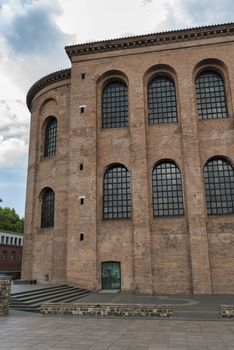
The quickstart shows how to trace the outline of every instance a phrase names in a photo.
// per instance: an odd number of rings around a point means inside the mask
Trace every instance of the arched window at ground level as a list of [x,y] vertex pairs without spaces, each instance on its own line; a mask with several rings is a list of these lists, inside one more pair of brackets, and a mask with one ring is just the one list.
[[152,174],[152,180],[153,202],[153,212],[154,216],[171,216],[184,215],[183,193],[182,188],[182,179],[180,170],[173,162],[163,161],[154,167]]
[[104,175],[103,186],[103,219],[122,219],[131,218],[132,214],[131,197],[130,176],[128,170],[124,166],[120,165],[114,165],[109,168]]
[[207,214],[211,215],[234,214],[234,171],[232,165],[226,160],[222,158],[213,158],[207,162],[204,168],[204,178],[206,198],[207,210]]

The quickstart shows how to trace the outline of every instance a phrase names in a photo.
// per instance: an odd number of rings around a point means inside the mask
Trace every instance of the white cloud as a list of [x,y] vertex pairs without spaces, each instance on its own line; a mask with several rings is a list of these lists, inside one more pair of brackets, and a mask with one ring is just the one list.
[[56,17],[62,14],[62,9],[57,1],[51,2],[46,0],[38,1],[29,1],[11,0],[9,1],[2,1],[0,9],[0,82],[2,87],[0,95],[0,169],[17,167],[20,166],[25,172],[25,167],[27,156],[29,126],[30,116],[26,106],[25,100],[28,88],[38,79],[46,74],[69,65],[69,61],[64,51],[63,47],[72,36],[63,32],[58,26],[55,21]]
[[14,167],[25,167],[26,157],[28,149],[28,146],[24,140],[17,138],[12,138],[4,139],[1,135],[0,137],[0,168],[5,168],[3,169]]
[[0,99],[0,163],[0,169],[10,168],[15,167],[19,167],[24,169],[26,164],[28,145],[28,140],[29,118],[25,118],[25,107],[21,101],[13,100],[4,100]]

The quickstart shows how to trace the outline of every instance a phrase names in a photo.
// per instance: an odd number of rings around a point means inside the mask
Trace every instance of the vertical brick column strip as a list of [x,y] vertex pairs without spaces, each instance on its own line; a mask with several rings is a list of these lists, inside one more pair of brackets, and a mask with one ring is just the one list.
[[208,247],[208,240],[206,226],[206,211],[204,191],[203,180],[203,175],[201,166],[199,146],[199,138],[197,124],[199,122],[197,117],[193,83],[192,78],[192,72],[188,71],[183,66],[183,71],[178,73],[179,81],[179,88],[181,116],[182,139],[183,159],[183,164],[186,212],[189,230],[192,276],[193,294],[207,294],[211,293],[211,284],[210,269]]
[[9,314],[10,304],[11,286],[11,277],[0,277],[0,316],[5,316]]
[[151,256],[151,243],[150,234],[148,193],[149,193],[148,183],[146,141],[145,123],[144,116],[143,91],[143,84],[141,76],[132,75],[129,88],[129,123],[131,138],[131,175],[132,191],[133,221],[134,258],[135,280],[135,293],[152,293],[152,279]]
[[[69,139],[69,179],[68,202],[68,224],[67,247],[67,281],[70,283],[76,283],[81,287],[85,287],[92,290],[96,290],[96,224],[97,220],[96,215],[96,131],[95,98],[94,98],[96,90],[90,79],[82,80],[79,78],[83,68],[78,63],[72,65],[71,92],[71,109]],[[83,161],[85,165],[85,170],[81,173],[78,168]],[[80,233],[85,233],[85,239],[81,245],[80,237]],[[84,104],[86,105],[85,112],[81,113],[79,107]]]

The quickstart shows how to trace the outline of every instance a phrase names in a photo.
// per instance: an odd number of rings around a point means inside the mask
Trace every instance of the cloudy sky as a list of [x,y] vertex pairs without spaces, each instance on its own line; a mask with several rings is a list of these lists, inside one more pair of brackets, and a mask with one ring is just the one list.
[[24,210],[27,164],[28,140],[30,116],[25,103],[25,98],[28,90],[33,83],[43,76],[56,70],[69,67],[69,61],[64,51],[64,46],[66,45],[139,34],[143,34],[175,29],[179,29],[203,25],[233,22],[234,0],[93,0],[0,0],[0,197],[3,201],[3,206],[14,207],[20,216],[24,216]]

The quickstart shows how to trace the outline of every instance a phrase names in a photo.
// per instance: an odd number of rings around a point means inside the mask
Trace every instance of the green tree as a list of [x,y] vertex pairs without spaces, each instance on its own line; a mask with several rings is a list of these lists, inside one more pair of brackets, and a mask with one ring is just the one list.
[[[21,219],[17,213],[16,214],[15,209],[12,209],[7,207],[3,208],[0,205],[0,230],[12,231],[15,232],[22,233],[23,231],[24,220],[23,218]],[[0,198],[0,202],[2,202],[1,200]]]

